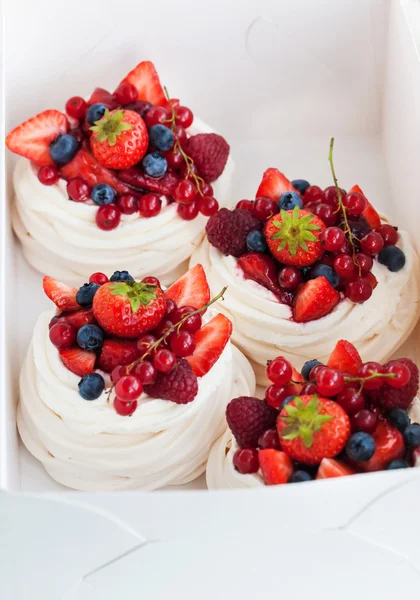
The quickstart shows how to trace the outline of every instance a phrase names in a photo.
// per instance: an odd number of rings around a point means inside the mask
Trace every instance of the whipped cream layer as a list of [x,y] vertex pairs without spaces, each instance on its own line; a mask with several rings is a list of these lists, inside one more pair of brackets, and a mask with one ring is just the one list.
[[306,323],[293,322],[291,308],[279,302],[274,294],[254,281],[246,280],[234,257],[225,255],[209,244],[207,237],[191,259],[191,265],[200,262],[205,269],[212,292],[216,293],[224,286],[229,286],[219,309],[230,318],[233,324],[233,341],[253,363],[259,385],[267,384],[265,369],[266,361],[282,354],[299,370],[305,361],[314,358],[326,362],[337,341],[342,338],[348,340],[356,346],[365,361],[384,361],[404,342],[414,328],[420,313],[420,263],[405,231],[399,231],[400,237],[399,245],[406,255],[406,264],[399,272],[393,273],[375,259],[372,271],[377,279],[378,284],[369,300],[362,304],[355,304],[346,299],[340,302],[331,313],[320,319]]
[[[191,221],[185,221],[177,215],[177,204],[163,205],[161,212],[156,217],[144,218],[137,213],[130,215],[122,215],[120,225],[112,231],[104,231],[97,227],[95,220],[98,207],[92,203],[77,203],[68,199],[65,181],[60,179],[56,185],[46,186],[40,183],[37,177],[37,168],[26,159],[19,157],[14,174],[15,200],[12,217],[13,229],[21,242],[25,259],[37,270],[71,285],[87,280],[93,271],[100,271],[110,275],[116,270],[127,269],[136,280],[148,275],[155,275],[166,285],[170,284],[187,270],[188,260],[203,238],[207,218],[200,215]],[[233,160],[229,157],[223,174],[213,185],[215,195],[221,206],[226,205],[234,166]],[[188,131],[192,134],[214,132],[196,117],[194,123]]]
[[23,442],[31,454],[40,460],[53,479],[68,487],[86,491],[108,491],[133,489],[150,490],[170,485],[180,485],[191,481],[204,472],[211,445],[226,429],[225,407],[234,396],[254,394],[255,378],[249,363],[241,353],[229,343],[219,359],[209,373],[199,379],[199,391],[193,402],[183,406],[167,400],[149,398],[145,393],[140,397],[137,410],[131,417],[119,416],[107,401],[105,392],[95,401],[86,401],[78,393],[79,377],[68,370],[62,363],[57,350],[48,339],[48,323],[53,314],[46,312],[39,317],[21,373],[20,384],[20,401],[17,413],[17,424]]
[[[211,450],[208,461],[206,473],[207,485],[209,489],[223,489],[248,488],[264,486],[264,482],[260,473],[242,475],[233,467],[233,457],[239,447],[230,430],[228,428],[223,435],[216,441]],[[416,398],[409,412],[412,422],[420,423],[420,399]],[[416,460],[416,466],[420,466],[420,455]]]

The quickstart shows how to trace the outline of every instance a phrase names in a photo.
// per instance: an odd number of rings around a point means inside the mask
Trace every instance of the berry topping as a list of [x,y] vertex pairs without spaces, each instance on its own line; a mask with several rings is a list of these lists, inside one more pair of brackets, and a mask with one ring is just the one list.
[[385,468],[385,470],[392,470],[404,468],[408,468],[409,466],[407,462],[405,460],[401,459],[391,460]]
[[138,64],[124,79],[122,83],[127,82],[133,85],[137,91],[137,96],[136,100],[140,100],[149,102],[155,106],[162,106],[166,105],[166,98],[157,73],[153,63],[149,61],[143,61]]
[[406,444],[409,448],[413,448],[419,446],[420,446],[420,424],[414,423],[407,426],[403,432],[404,440]]
[[398,241],[399,237],[397,228],[394,227],[388,224],[382,224],[376,231],[380,234],[383,239],[385,246],[396,245]]
[[404,455],[405,449],[403,436],[400,431],[384,419],[379,419],[377,426],[372,435],[375,446],[374,454],[370,459],[362,462],[356,462],[356,466],[367,472],[381,470],[385,469],[389,462],[396,459],[401,459]]
[[291,181],[291,183],[294,187],[300,194],[304,194],[309,187],[310,187],[310,183],[306,180],[302,179],[296,179]]
[[116,203],[122,214],[132,214],[136,213],[139,209],[139,197],[131,193],[124,193],[117,197]]
[[205,181],[210,183],[219,178],[224,169],[228,159],[230,148],[225,139],[220,135],[213,133],[201,133],[193,136],[189,138],[187,148],[189,155],[198,169],[200,174]]
[[324,458],[321,462],[317,472],[316,479],[323,479],[332,478],[351,475],[355,474],[356,472],[353,468],[341,461],[331,458]]
[[[373,405],[378,406],[382,409],[400,408],[405,410],[408,409],[419,390],[419,371],[416,365],[408,358],[402,358],[397,361],[410,369],[411,376],[409,382],[401,388],[395,388],[390,386],[387,379],[383,386],[378,390],[370,390],[368,396],[370,401]],[[385,365],[387,369],[394,361]]]
[[166,172],[160,179],[156,179],[145,174],[143,170],[137,166],[125,170],[119,171],[118,176],[120,180],[125,182],[135,189],[142,192],[146,190],[152,192],[160,194],[172,196],[179,179],[177,175],[171,172]]
[[269,380],[278,385],[285,385],[291,381],[292,375],[292,367],[290,363],[285,359],[280,356],[269,362],[266,371],[267,376]]
[[219,209],[219,203],[214,197],[205,195],[199,198],[198,204],[198,208],[200,213],[205,216],[209,217],[216,213]]
[[262,253],[266,251],[268,247],[264,236],[262,232],[258,230],[249,232],[246,239],[247,249],[251,252],[258,252]]
[[108,109],[106,105],[101,103],[96,103],[88,107],[87,111],[86,120],[90,125],[94,125],[95,122],[100,120]]
[[278,204],[278,210],[286,210],[284,211],[293,210],[297,205],[300,209],[303,207],[303,203],[300,194],[296,192],[284,192],[280,197]]
[[359,370],[362,365],[362,360],[356,348],[350,342],[343,340],[339,340],[330,356],[328,362],[328,366],[339,371],[353,375],[357,375]]
[[302,282],[302,273],[297,267],[289,266],[290,267],[285,267],[280,270],[278,276],[278,280],[279,284],[283,289],[288,290],[293,290],[297,289]]
[[280,445],[277,431],[274,427],[273,429],[269,429],[264,432],[259,438],[258,443],[258,447],[261,449],[272,448],[280,450]]
[[265,485],[273,485],[284,484],[288,482],[293,472],[293,463],[286,453],[273,449],[264,449],[259,451],[259,461]]
[[95,351],[99,350],[102,346],[104,340],[104,336],[103,332],[101,328],[94,324],[89,324],[81,327],[77,333],[77,342],[80,347],[85,350],[90,350]]
[[93,299],[97,291],[100,287],[100,284],[89,282],[91,283],[86,283],[80,287],[76,294],[76,300],[79,305],[83,307],[87,307],[92,305]]
[[78,96],[74,96],[68,100],[65,106],[66,113],[71,117],[78,120],[81,120],[85,118],[87,110],[87,103],[83,98]]
[[322,366],[321,362],[315,359],[311,359],[311,360],[306,361],[303,366],[301,372],[301,374],[305,380],[309,380],[311,371],[317,366]]
[[346,388],[341,392],[339,393],[336,399],[337,403],[345,410],[347,414],[351,416],[355,414],[364,409],[365,403],[365,398],[363,394],[352,388]]
[[161,289],[156,286],[134,282],[129,280],[124,282],[110,282],[105,284],[98,289],[93,300],[93,309],[95,317],[102,328],[107,332],[118,337],[135,338],[145,332],[149,331],[155,327],[163,317],[165,312],[165,301]]
[[138,401],[128,402],[124,402],[119,398],[115,396],[113,404],[115,410],[118,415],[123,416],[131,416],[136,410],[138,405]]
[[157,124],[152,126],[149,130],[149,136],[150,144],[157,150],[164,152],[170,150],[174,146],[175,140],[172,130],[165,126],[161,124]]
[[320,239],[325,228],[325,224],[317,217],[305,210],[300,210],[298,206],[291,211],[282,211],[270,219],[265,226],[265,235],[270,250],[274,257],[284,264],[292,265],[301,267],[311,265],[317,261],[324,254],[324,249]]
[[[260,220],[264,222],[269,218],[278,212],[278,207],[276,202],[270,198],[264,197],[258,197],[252,204],[252,211],[255,216]],[[241,208],[241,206],[237,206],[236,208]],[[249,202],[247,201],[241,201],[244,202]]]
[[264,172],[262,180],[256,194],[256,198],[262,197],[267,197],[277,202],[283,193],[291,191],[296,192],[297,191],[289,180],[276,168],[269,168]]
[[90,373],[82,377],[82,378],[78,384],[79,393],[82,398],[88,401],[92,401],[98,399],[101,395],[105,387],[105,383],[103,378],[100,374],[96,373]]
[[397,272],[401,270],[404,266],[406,261],[405,255],[402,250],[395,246],[385,246],[380,252],[378,256],[378,261],[387,267],[389,271],[393,272]]
[[151,152],[144,157],[141,164],[146,174],[150,177],[154,178],[158,178],[162,177],[165,173],[167,169],[167,162],[164,156],[159,152]]
[[117,109],[111,112],[106,110],[103,116],[90,128],[93,133],[90,140],[92,151],[95,157],[100,163],[106,167],[114,169],[122,169],[130,167],[138,163],[144,156],[148,148],[149,138],[146,126],[142,118],[134,111]]
[[123,193],[129,191],[129,188],[116,178],[116,176],[109,170],[98,162],[92,154],[86,150],[80,149],[72,160],[61,168],[60,173],[61,177],[68,181],[77,177],[82,178],[91,188],[99,183],[106,183],[118,192]]
[[210,299],[210,290],[204,270],[201,264],[197,264],[173,284],[169,288],[165,293],[165,298],[170,299],[175,302],[179,306],[191,306],[198,309],[205,305]]
[[239,446],[247,448],[256,448],[260,437],[266,430],[274,427],[276,422],[277,411],[268,405],[265,401],[252,397],[239,397],[230,401],[226,410],[226,418],[229,426]]
[[298,290],[295,299],[293,310],[294,318],[296,322],[306,322],[318,319],[330,313],[340,300],[340,295],[330,284],[325,277],[319,277],[303,284]]
[[377,212],[369,202],[364,194],[358,185],[354,185],[349,191],[349,194],[355,192],[359,193],[364,197],[366,205],[364,209],[362,214],[371,229],[377,229],[381,224],[380,218]]
[[311,269],[309,273],[309,279],[315,279],[322,276],[325,277],[332,287],[337,288],[339,284],[340,280],[339,276],[332,266],[326,264],[320,263],[321,264],[314,265]]
[[378,417],[376,413],[366,409],[362,409],[352,416],[351,421],[352,431],[362,431],[371,434],[375,431],[378,421]]
[[100,206],[113,203],[115,199],[116,193],[114,189],[108,184],[101,183],[95,185],[92,190],[91,194],[91,198],[94,203]]
[[261,285],[277,294],[279,293],[279,288],[277,280],[276,266],[274,260],[271,256],[263,254],[259,252],[249,252],[251,253],[245,254],[238,259],[238,265],[242,270],[245,279],[249,279],[255,281]]
[[70,348],[61,348],[59,351],[60,357],[65,367],[78,376],[82,377],[92,372],[95,366],[96,355],[94,352],[81,349],[77,347],[72,347]]
[[164,373],[169,373],[173,368],[175,364],[176,360],[174,353],[167,349],[163,348],[162,349],[158,349],[155,353],[153,357],[153,364],[158,371]]
[[47,186],[55,184],[59,178],[59,174],[55,166],[42,166],[39,170],[37,175],[39,180],[42,184]]
[[249,232],[261,229],[261,222],[252,214],[248,210],[238,209],[231,211],[226,208],[222,208],[208,220],[206,227],[206,231],[209,242],[215,247],[219,249],[224,255],[230,255],[239,257],[247,251],[247,237]]
[[308,464],[319,464],[323,458],[332,458],[342,451],[350,434],[350,421],[348,415],[336,402],[316,396],[303,396],[297,397],[283,408],[277,423],[277,428],[280,439],[281,449],[293,459]]
[[410,419],[408,413],[404,410],[400,408],[393,408],[386,413],[387,418],[399,431],[403,432],[410,423]]
[[233,466],[239,473],[244,474],[249,474],[256,473],[259,469],[259,465],[258,450],[251,448],[241,448],[234,453],[233,460]]
[[128,365],[139,357],[140,353],[137,346],[137,342],[133,340],[105,339],[103,343],[97,366],[103,371],[111,373],[115,367]]
[[119,104],[123,106],[133,103],[137,100],[138,93],[136,87],[132,84],[126,81],[122,81],[119,85],[113,94],[116,101]]
[[362,462],[368,461],[374,455],[375,449],[375,442],[373,437],[365,432],[361,431],[351,435],[347,442],[345,450],[347,456],[353,461]]
[[76,177],[69,180],[67,184],[67,191],[69,198],[75,202],[85,202],[89,200],[91,192],[90,186],[80,177]]
[[199,377],[204,376],[213,366],[218,360],[230,338],[232,331],[232,324],[228,318],[221,314],[214,317],[195,334],[196,347],[193,355],[187,358],[195,374]]
[[107,204],[99,207],[96,216],[96,222],[99,228],[103,230],[107,231],[115,229],[119,225],[121,217],[121,212],[119,208],[113,204]]
[[164,399],[172,401],[178,404],[186,404],[193,401],[198,392],[198,384],[197,377],[188,362],[184,359],[178,359],[175,365],[169,373],[158,372],[155,382],[151,385],[145,387],[145,390],[150,397]]
[[345,381],[342,373],[336,370],[329,367],[321,367],[317,372],[315,381],[317,389],[320,394],[329,398],[335,396],[344,390]]
[[62,134],[57,137],[50,145],[50,151],[51,157],[55,163],[60,165],[64,165],[71,161],[74,157],[78,150],[79,144],[76,139],[72,135],[66,134]]
[[129,281],[134,281],[134,278],[125,270],[121,271],[115,271],[111,277],[110,277],[109,281],[114,282],[119,282],[124,281],[122,282]]
[[291,476],[288,481],[288,483],[296,483],[301,482],[310,481],[314,478],[306,471],[298,469]]
[[54,165],[54,160],[50,153],[50,144],[60,136],[66,133],[68,129],[68,122],[66,116],[60,112],[55,110],[46,110],[14,128],[6,137],[6,145],[9,150],[30,160],[39,165]]
[[50,300],[52,300],[57,307],[62,310],[76,310],[80,307],[76,299],[77,289],[61,283],[49,276],[44,276],[43,281],[43,288],[45,293]]
[[49,338],[53,345],[57,348],[68,348],[72,346],[76,340],[76,328],[70,324],[64,321],[58,321],[53,325],[49,331]]
[[60,315],[59,320],[64,321],[69,324],[75,327],[76,330],[80,329],[84,325],[94,323],[95,319],[93,314],[93,310],[89,307],[90,308],[81,309],[67,313],[63,313]]
[[121,401],[126,402],[131,402],[138,399],[143,391],[143,387],[141,382],[139,378],[134,375],[123,375],[117,382],[115,386],[115,391],[116,395]]

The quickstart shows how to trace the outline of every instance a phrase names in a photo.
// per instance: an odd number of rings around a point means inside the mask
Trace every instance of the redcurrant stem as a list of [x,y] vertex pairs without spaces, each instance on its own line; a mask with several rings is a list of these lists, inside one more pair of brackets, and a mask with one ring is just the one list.
[[167,89],[164,85],[164,92],[171,110],[171,119],[164,121],[171,124],[171,129],[174,135],[175,139],[175,150],[178,150],[182,156],[186,165],[187,169],[185,180],[186,179],[191,176],[195,183],[199,194],[203,197],[202,187],[204,187],[205,183],[203,179],[195,173],[193,172],[191,167],[195,164],[191,157],[187,155],[183,149],[176,131],[176,113],[171,99]]
[[361,274],[361,267],[357,257],[356,248],[355,249],[354,239],[358,240],[353,233],[349,225],[348,219],[347,210],[343,203],[342,197],[341,190],[338,184],[338,180],[336,176],[333,160],[334,137],[332,137],[330,141],[329,154],[328,159],[330,163],[331,170],[334,183],[336,188],[339,206],[336,212],[338,212],[341,208],[343,215],[345,227],[344,230],[348,237],[350,243],[352,247],[353,258],[354,264],[358,267],[359,271],[359,277]]
[[[206,311],[208,307],[215,303],[219,300],[222,299],[227,289],[226,285],[218,294],[200,308],[185,314],[181,320],[170,327],[155,343],[151,345],[143,355],[125,367],[127,376],[136,365],[145,360],[145,358],[158,348],[161,343],[165,341],[168,336],[176,330],[179,329],[186,320],[193,315],[202,313]],[[107,402],[109,402],[111,393],[115,386],[113,382],[108,392]]]

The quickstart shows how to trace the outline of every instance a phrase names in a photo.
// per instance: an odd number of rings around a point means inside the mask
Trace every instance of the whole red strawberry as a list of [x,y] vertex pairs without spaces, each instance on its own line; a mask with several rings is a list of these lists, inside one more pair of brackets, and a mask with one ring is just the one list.
[[151,386],[145,386],[145,390],[149,396],[172,401],[178,404],[186,404],[193,401],[198,392],[198,380],[189,363],[184,359],[179,359],[173,368],[169,373],[165,373],[159,372],[156,380]]
[[214,133],[202,133],[189,138],[187,150],[189,155],[193,160],[204,180],[210,183],[216,180],[222,174],[229,156],[230,147],[223,137]]
[[390,386],[385,382],[379,389],[366,392],[370,401],[373,405],[378,406],[383,410],[394,408],[408,409],[418,392],[419,388],[419,370],[412,360],[407,358],[403,358],[396,361],[390,361],[383,367],[386,367],[395,362],[405,364],[409,369],[411,373],[411,377],[409,381],[406,385],[399,388],[394,388]]
[[253,397],[239,397],[230,401],[226,410],[226,416],[227,422],[239,446],[250,448],[256,448],[258,445],[258,440],[262,433],[271,428],[275,425],[277,415],[277,411],[271,407],[263,400]]
[[165,313],[166,305],[163,293],[159,287],[145,283],[140,283],[133,281],[109,282],[101,286],[95,294],[93,302],[93,312],[100,326],[107,332],[117,337],[129,338],[137,338],[143,333],[154,329],[162,319]]
[[247,251],[247,245],[246,241],[248,233],[255,230],[260,230],[262,226],[261,221],[248,210],[240,209],[231,210],[223,208],[210,217],[206,225],[206,231],[209,242],[224,254],[239,257]]
[[138,163],[144,156],[147,150],[149,141],[147,128],[142,118],[135,111],[117,109],[110,112],[106,110],[104,116],[98,121],[90,129],[94,132],[90,140],[92,151],[96,159],[103,165],[109,168],[116,169],[124,169],[132,166]]
[[265,227],[265,237],[270,250],[274,257],[283,264],[301,267],[312,265],[323,255],[324,249],[320,239],[322,233],[326,226],[322,220],[308,211],[299,209],[297,205],[293,210],[286,211],[282,210],[279,214],[275,215],[268,220]]
[[282,450],[293,459],[306,464],[319,464],[323,458],[332,458],[338,455],[343,449],[350,434],[351,429],[349,416],[336,402],[314,395],[303,395],[297,397],[283,408],[277,421],[277,428]]

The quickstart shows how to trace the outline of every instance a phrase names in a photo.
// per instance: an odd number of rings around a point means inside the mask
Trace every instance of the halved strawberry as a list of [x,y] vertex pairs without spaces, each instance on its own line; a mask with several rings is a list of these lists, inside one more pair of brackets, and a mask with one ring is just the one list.
[[195,334],[196,346],[194,353],[186,359],[190,364],[195,374],[199,377],[204,376],[213,366],[218,360],[230,338],[232,331],[232,323],[222,313],[214,317]]
[[340,294],[333,288],[325,277],[321,276],[304,283],[298,290],[295,299],[293,310],[294,320],[302,323],[318,319],[330,313],[340,300]]
[[316,479],[332,478],[351,475],[356,474],[356,471],[350,466],[339,460],[331,458],[323,458],[321,462],[317,472]]
[[256,194],[256,198],[264,196],[276,201],[278,201],[283,192],[292,191],[299,193],[298,191],[285,176],[285,175],[275,168],[268,168],[264,173],[259,187]]
[[296,396],[300,395],[301,389],[302,391],[303,386],[306,382],[305,378],[292,366],[292,381],[297,382],[302,382],[301,384],[297,383],[291,383],[287,385],[288,396]]
[[293,463],[287,454],[278,450],[269,448],[271,449],[265,449],[259,450],[258,454],[260,466],[265,484],[269,485],[286,484],[293,472]]
[[64,179],[69,180],[76,177],[80,177],[86,181],[92,187],[98,183],[104,183],[108,184],[121,194],[130,190],[127,186],[115,177],[114,173],[99,163],[89,151],[85,149],[80,149],[72,160],[60,169],[60,174]]
[[118,105],[114,98],[112,94],[106,90],[101,88],[96,88],[88,101],[88,105],[99,103],[104,104],[107,108],[111,110],[117,107]]
[[96,323],[96,320],[94,316],[92,308],[85,308],[80,310],[60,315],[60,320],[68,323],[74,326],[78,330],[84,325]]
[[199,309],[210,300],[210,290],[204,270],[201,264],[197,264],[173,284],[165,293],[165,297],[171,299],[176,302],[179,307],[184,306],[192,306],[196,309]]
[[137,100],[149,101],[154,105],[162,106],[166,104],[166,98],[157,73],[156,69],[151,61],[142,61],[123,79],[124,82],[128,82],[136,87],[138,94]]
[[94,352],[83,350],[77,346],[72,348],[61,348],[59,351],[60,357],[66,368],[77,375],[82,377],[92,372],[95,366],[96,355]]
[[179,181],[179,177],[172,171],[168,171],[159,179],[147,176],[141,169],[135,166],[119,171],[118,175],[120,180],[126,183],[130,186],[140,191],[150,191],[156,193],[173,196],[175,188]]
[[357,192],[363,195],[366,201],[366,207],[363,212],[362,215],[372,229],[375,229],[381,225],[381,221],[379,215],[375,209],[366,197],[366,196],[358,185],[354,185],[348,192]]
[[250,279],[254,281],[277,294],[281,291],[280,290],[277,280],[277,272],[276,265],[272,257],[260,252],[250,252],[243,255],[238,259],[238,265],[243,271],[245,279]]
[[46,110],[14,128],[6,137],[6,145],[9,150],[30,160],[42,166],[55,164],[50,154],[49,146],[59,135],[67,132],[69,125],[67,118],[64,114],[56,110]]
[[372,435],[375,442],[375,451],[371,459],[364,462],[356,463],[362,470],[367,472],[383,470],[393,460],[403,458],[405,451],[404,439],[400,431],[395,427],[389,423],[386,419],[380,418],[376,428]]
[[139,357],[139,351],[137,347],[137,340],[126,340],[106,339],[103,344],[98,363],[98,367],[104,371],[110,373],[116,366],[129,364]]
[[75,310],[80,308],[80,305],[77,303],[76,298],[77,289],[60,282],[49,276],[44,276],[43,281],[43,288],[45,293],[50,300],[52,300],[57,307],[62,310]]
[[339,340],[331,354],[327,364],[332,368],[351,375],[356,375],[362,365],[362,360],[356,348],[349,342],[345,340]]

